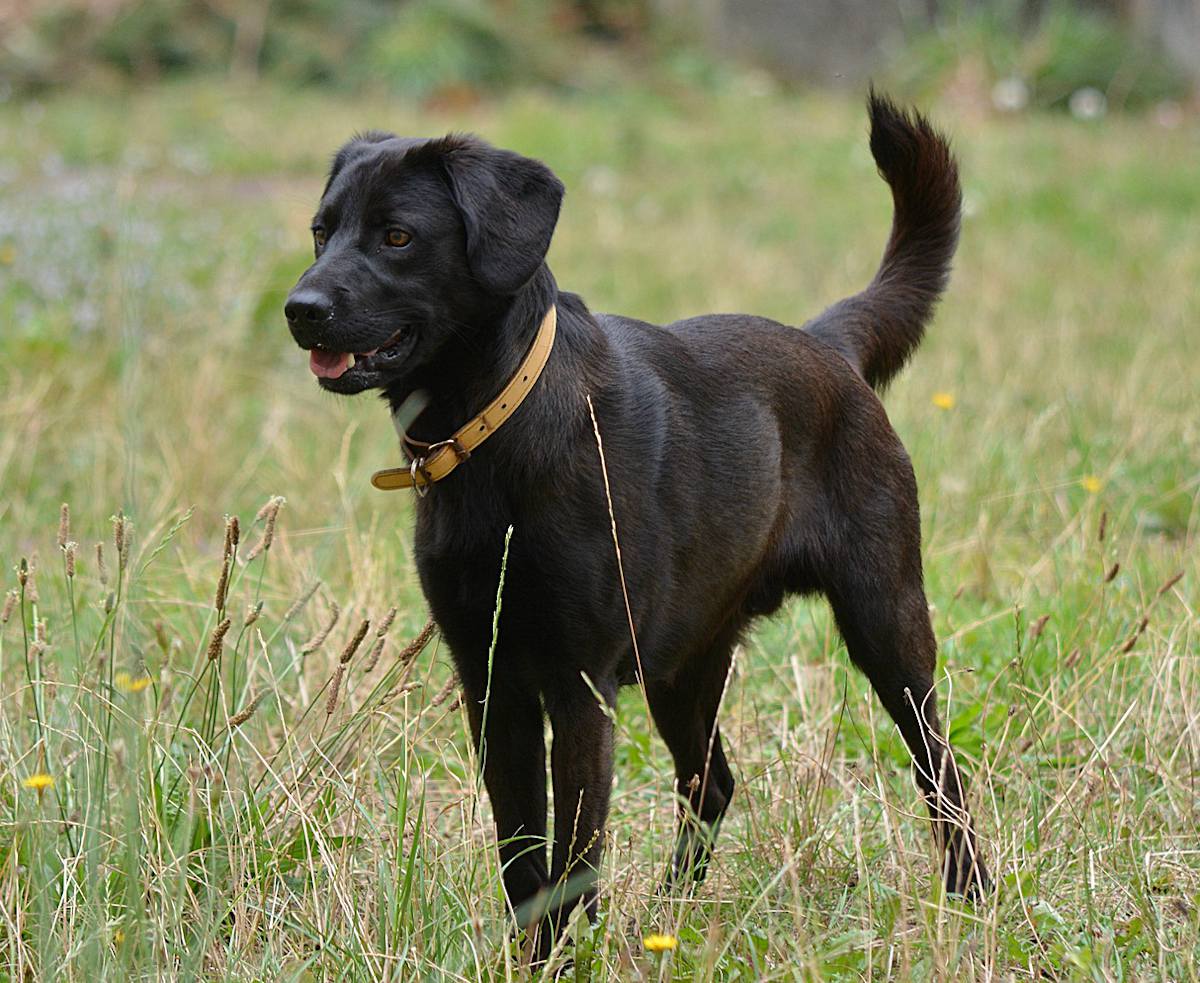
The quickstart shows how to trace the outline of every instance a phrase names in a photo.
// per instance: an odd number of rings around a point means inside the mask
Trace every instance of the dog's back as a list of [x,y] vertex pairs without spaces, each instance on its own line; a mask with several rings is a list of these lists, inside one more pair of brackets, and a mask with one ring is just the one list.
[[[947,141],[920,113],[904,111],[873,90],[868,99],[871,151],[880,173],[892,190],[894,211],[891,231],[878,272],[864,290],[834,304],[803,325],[804,336],[770,319],[740,314],[698,316],[665,325],[685,343],[677,348],[664,338],[660,328],[617,315],[595,315],[618,348],[628,346],[648,355],[656,349],[668,368],[688,375],[690,390],[707,372],[722,378],[748,358],[756,363],[751,377],[769,378],[775,370],[827,387],[833,380],[824,354],[814,349],[828,345],[872,388],[882,389],[897,375],[917,347],[947,283],[960,229],[961,193],[957,165]],[[810,338],[823,343],[813,347]]]

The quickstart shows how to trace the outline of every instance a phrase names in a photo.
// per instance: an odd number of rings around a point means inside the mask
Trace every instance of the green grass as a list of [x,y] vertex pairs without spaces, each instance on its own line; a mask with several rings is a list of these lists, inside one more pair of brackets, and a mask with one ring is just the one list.
[[[603,309],[659,320],[712,310],[751,310],[795,324],[868,280],[885,240],[891,204],[866,150],[862,106],[839,97],[766,95],[736,75],[718,95],[618,90],[591,96],[518,95],[452,116],[419,112],[407,103],[207,84],[0,104],[0,557],[7,591],[24,556],[36,564],[36,604],[29,588],[0,633],[0,942],[5,978],[502,979],[523,973],[507,932],[487,808],[453,692],[448,653],[435,642],[409,662],[397,657],[427,619],[411,558],[411,503],[370,489],[368,473],[399,459],[390,423],[375,400],[342,401],[318,393],[280,318],[283,295],[308,258],[307,225],[329,153],[354,129],[377,125],[421,134],[468,128],[550,162],[570,188],[551,258],[560,282]],[[962,155],[968,214],[953,284],[925,345],[885,400],[922,483],[927,581],[942,658],[939,686],[999,891],[975,908],[940,896],[930,841],[898,736],[843,650],[823,604],[796,602],[757,629],[739,653],[722,720],[740,784],[709,881],[692,897],[654,894],[672,847],[671,766],[635,691],[623,695],[601,921],[576,925],[570,979],[1196,979],[1200,974],[1200,571],[1195,550],[1200,518],[1200,183],[1195,174],[1200,131],[1114,117],[1097,126],[1033,116],[1014,121],[963,119],[936,110]],[[227,513],[242,519],[225,611],[214,609]],[[286,497],[270,549],[248,559],[265,526],[251,519],[273,494]],[[338,657],[363,618],[373,625],[326,711]],[[67,579],[56,533],[60,503],[69,501],[77,572]],[[377,667],[367,669],[375,627],[392,606],[399,610]],[[110,518],[122,510],[133,524],[120,574]],[[674,933],[680,948],[663,958],[643,951],[642,933]],[[218,661],[206,654],[222,614],[232,620]],[[55,784],[40,794],[22,782],[43,771]],[[109,579],[100,579],[94,543],[105,542]],[[259,695],[257,711],[238,727],[228,721]],[[304,652],[338,611],[327,641]]]

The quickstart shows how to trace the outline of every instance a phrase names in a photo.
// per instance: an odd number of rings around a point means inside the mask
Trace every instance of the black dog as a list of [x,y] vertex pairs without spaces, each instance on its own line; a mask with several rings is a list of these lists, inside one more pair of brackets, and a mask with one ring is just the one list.
[[[638,682],[673,758],[682,814],[671,878],[704,876],[711,839],[735,788],[715,721],[734,645],[752,618],[774,612],[787,594],[825,594],[854,662],[867,674],[914,756],[915,771],[945,857],[943,875],[950,891],[974,894],[988,887],[958,774],[939,729],[933,689],[935,642],[923,591],[917,489],[909,460],[874,391],[895,376],[916,347],[947,279],[961,218],[957,167],[946,143],[925,120],[872,93],[870,150],[894,197],[894,223],[879,271],[864,291],[831,307],[799,330],[749,315],[707,315],[660,327],[620,316],[592,314],[577,295],[560,291],[545,262],[564,188],[544,164],[464,136],[412,141],[373,131],[353,139],[336,156],[313,226],[317,257],[285,305],[288,325],[326,390],[346,394],[379,389],[395,412],[418,389],[430,400],[409,431],[408,452],[448,438],[499,393],[521,365],[551,307],[557,304],[557,332],[547,365],[525,401],[487,442],[417,502],[416,557],[424,592],[454,656],[495,816],[505,889],[519,923],[535,932],[543,955],[581,897],[593,912],[613,766],[609,709],[621,684]],[[551,720],[555,828],[551,863],[546,862],[546,782],[543,713]],[[498,638],[489,675],[493,612],[506,530],[513,526]],[[619,570],[608,508],[611,502],[623,564]],[[588,398],[602,437],[609,496]]]

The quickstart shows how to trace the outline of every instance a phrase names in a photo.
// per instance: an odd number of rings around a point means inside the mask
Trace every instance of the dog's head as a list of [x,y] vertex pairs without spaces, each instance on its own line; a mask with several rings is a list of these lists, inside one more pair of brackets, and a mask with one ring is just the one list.
[[285,316],[296,343],[311,352],[310,367],[324,389],[347,395],[401,383],[489,324],[541,267],[550,244],[563,193],[562,184],[544,164],[469,137],[452,136],[435,140],[411,140],[373,131],[353,139],[337,153],[312,226],[316,260],[300,278],[286,301]]

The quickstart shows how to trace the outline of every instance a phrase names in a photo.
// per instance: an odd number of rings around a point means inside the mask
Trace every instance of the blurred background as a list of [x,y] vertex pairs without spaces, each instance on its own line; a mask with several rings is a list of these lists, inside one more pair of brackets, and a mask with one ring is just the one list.
[[655,0],[230,0],[6,0],[0,10],[0,71],[6,98],[66,86],[130,81],[142,84],[199,73],[333,87],[344,92],[365,87],[415,99],[459,104],[517,87],[539,85],[566,90],[594,89],[618,78],[696,85],[717,83],[725,57],[761,67],[784,84],[819,83],[851,88],[870,76],[903,82],[914,94],[950,89],[965,105],[1011,112],[1027,108],[1068,109],[1082,115],[1155,108],[1169,117],[1195,93],[1200,76],[1200,8],[1190,0]]

